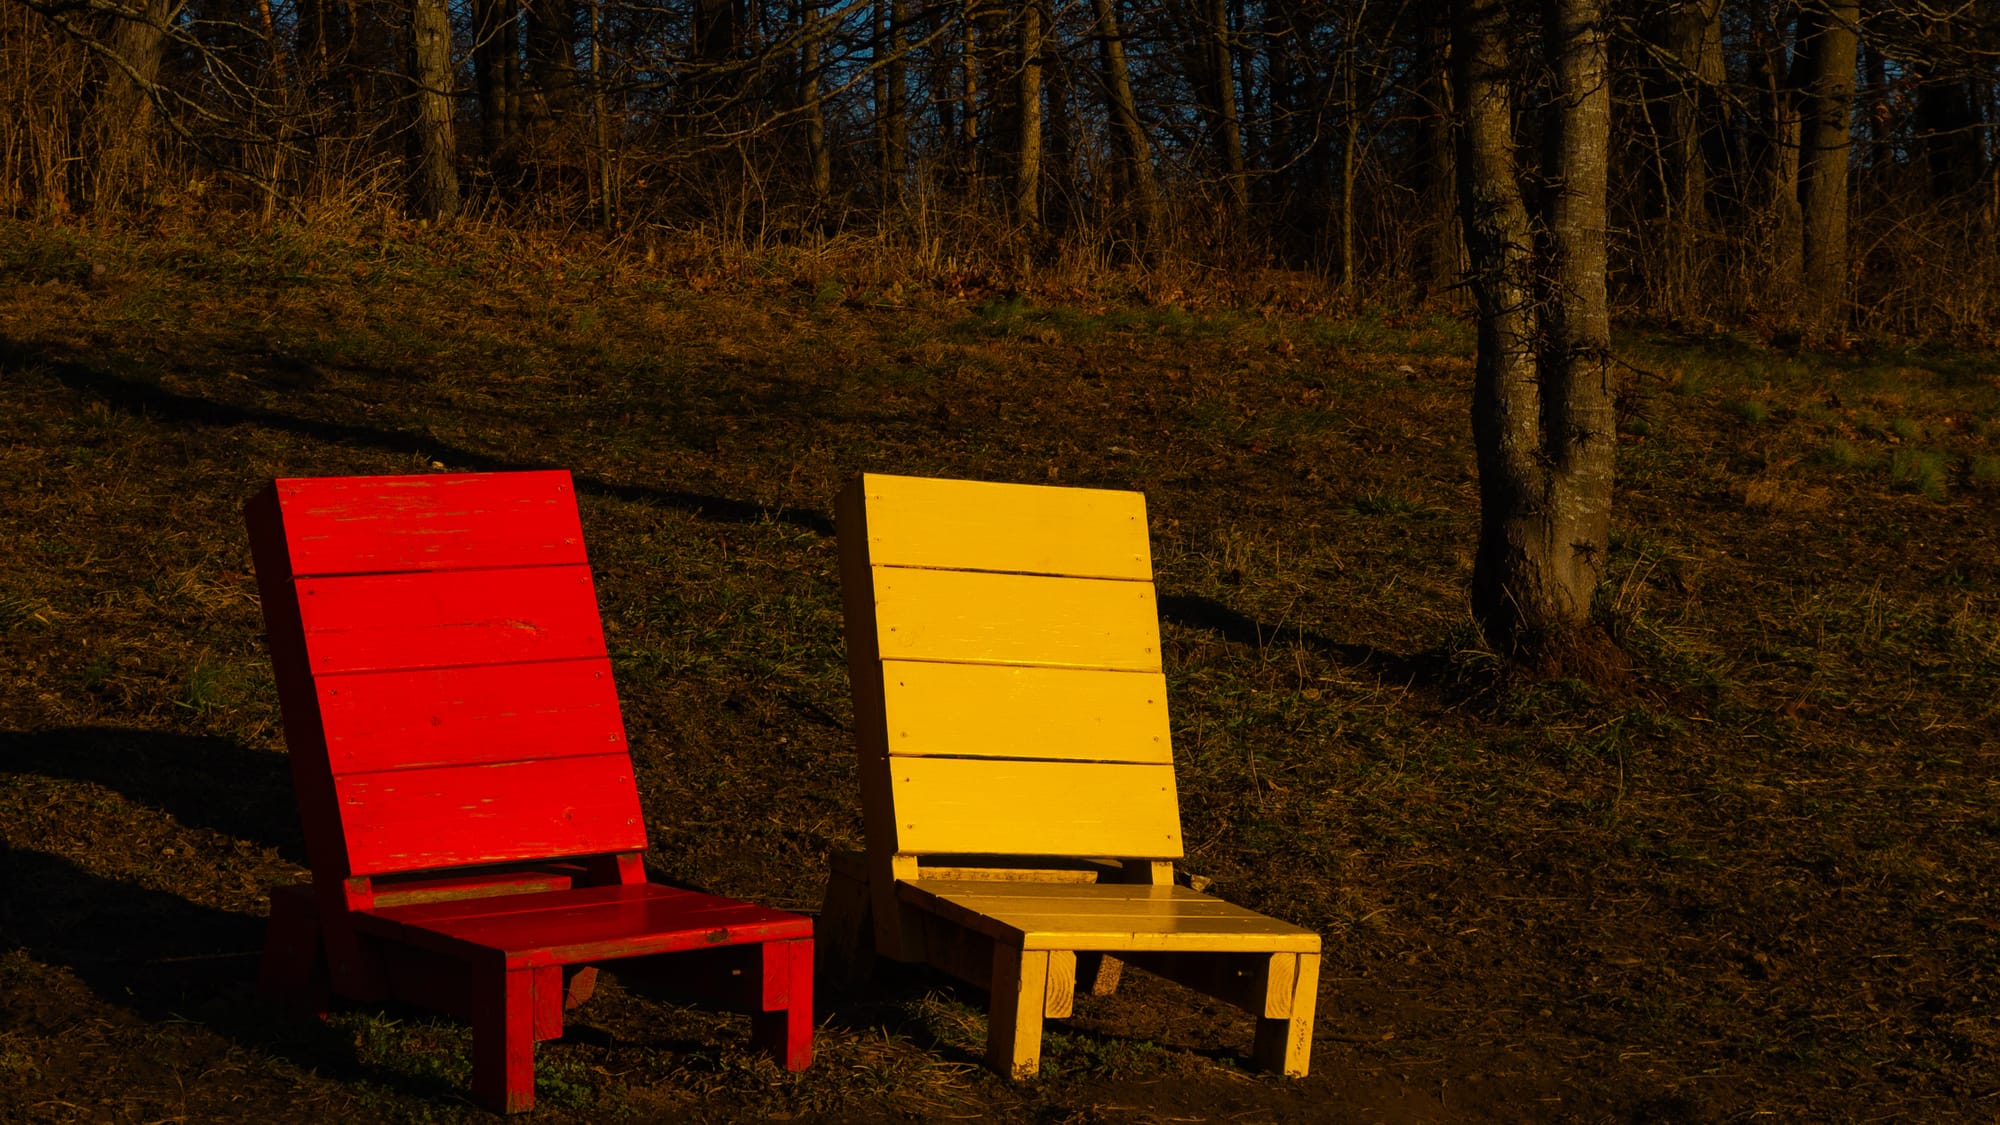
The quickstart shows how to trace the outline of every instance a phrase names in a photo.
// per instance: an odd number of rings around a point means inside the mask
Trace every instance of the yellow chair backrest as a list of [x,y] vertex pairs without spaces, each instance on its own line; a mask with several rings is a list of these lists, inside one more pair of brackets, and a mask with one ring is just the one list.
[[838,515],[848,643],[871,853],[1174,859],[1182,850],[1144,501],[1137,492],[994,484],[865,474],[842,492]]

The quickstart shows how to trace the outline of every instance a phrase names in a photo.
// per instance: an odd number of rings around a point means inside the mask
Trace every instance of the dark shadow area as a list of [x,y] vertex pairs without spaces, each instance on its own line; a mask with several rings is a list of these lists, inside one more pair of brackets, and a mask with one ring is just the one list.
[[[100,999],[155,1023],[186,1021],[201,1025],[252,1051],[284,1059],[297,1067],[344,1081],[365,1081],[424,1099],[464,1101],[467,1093],[440,1080],[386,1072],[358,1061],[352,1035],[316,1019],[292,1018],[256,998],[254,986],[264,920],[195,904],[179,896],[93,875],[62,857],[32,849],[0,849],[0,949],[21,950],[40,964],[68,967]],[[33,1002],[27,997],[0,997],[0,1013]]]
[[940,1037],[932,1024],[913,1011],[912,1005],[934,993],[985,1011],[988,993],[926,965],[882,961],[878,963],[864,981],[847,990],[832,990],[832,1003],[826,1001],[820,985],[816,983],[816,1017],[821,1027],[872,1036],[906,1039],[920,1049],[956,1063],[984,1066],[983,1052],[965,1049]]
[[[428,454],[457,468],[481,471],[516,471],[567,468],[547,463],[510,460],[455,446],[437,439],[379,427],[297,417],[264,408],[219,402],[179,393],[0,338],[0,367],[36,367],[48,371],[57,381],[74,390],[98,398],[114,410],[150,420],[201,426],[253,425],[303,436],[324,443],[352,445],[403,455]],[[767,518],[827,536],[834,534],[833,520],[823,512],[789,507],[769,507],[747,501],[678,490],[611,482],[570,470],[580,491],[627,502],[646,504],[682,511],[704,520],[732,523],[754,523]]]
[[1212,632],[1233,643],[1262,650],[1274,646],[1296,644],[1344,665],[1367,670],[1398,685],[1437,687],[1443,685],[1449,668],[1443,653],[1434,651],[1405,655],[1364,644],[1339,642],[1296,626],[1267,626],[1213,599],[1188,595],[1163,595],[1158,598],[1158,607],[1162,620],[1182,627]]
[[253,749],[229,739],[107,727],[81,727],[25,732],[0,730],[0,772],[16,772],[100,784],[138,803],[164,811],[182,823],[276,848],[283,857],[300,864],[307,862],[288,763],[283,754]]
[[[822,1003],[817,1011],[821,1026],[863,1035],[905,1038],[918,1048],[953,1062],[985,1066],[983,1049],[967,1049],[941,1038],[929,1021],[912,1011],[913,1004],[935,994],[987,1014],[991,996],[984,990],[927,965],[878,960],[862,985],[833,992],[832,1003]],[[1245,1057],[1241,1051],[1121,1032],[1114,1023],[1106,1030],[1080,1026],[1073,1017],[1045,1021],[1043,1062],[1046,1074],[1063,1065],[1064,1059],[1050,1060],[1051,1036],[1063,1037],[1095,1047],[1098,1052],[1150,1043],[1169,1053],[1199,1056],[1219,1063],[1243,1065]],[[1163,985],[1185,995],[1165,999],[1164,1004],[1200,1002],[1199,996],[1136,968],[1127,965],[1128,982],[1119,991],[1129,996],[1132,977],[1144,975],[1145,987]],[[1076,996],[1077,1017],[1092,1018],[1085,1006],[1098,1002],[1080,989]]]

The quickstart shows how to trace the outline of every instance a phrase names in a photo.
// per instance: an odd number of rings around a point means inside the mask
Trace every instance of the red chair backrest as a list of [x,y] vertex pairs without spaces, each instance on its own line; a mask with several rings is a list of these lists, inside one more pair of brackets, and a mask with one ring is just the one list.
[[245,506],[310,860],[318,874],[343,878],[644,850],[645,832],[569,473],[543,472],[276,480]]

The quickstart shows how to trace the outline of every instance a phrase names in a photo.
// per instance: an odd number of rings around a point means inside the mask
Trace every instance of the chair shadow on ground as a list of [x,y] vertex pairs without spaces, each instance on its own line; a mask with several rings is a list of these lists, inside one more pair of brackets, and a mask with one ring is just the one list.
[[[352,1031],[267,1006],[254,991],[266,919],[198,904],[179,895],[95,874],[62,855],[0,842],[0,952],[19,949],[40,964],[68,967],[97,998],[152,1022],[190,1021],[255,1051],[340,1081],[362,1081],[429,1101],[465,1103],[465,1082],[395,1071],[361,1061]],[[80,727],[33,731],[0,731],[0,772],[98,784],[142,805],[161,810],[182,824],[271,848],[303,866],[306,861],[286,757],[223,738],[105,727]],[[590,1023],[590,1006],[583,1007],[565,1028],[565,1039],[607,1045],[612,1038]],[[660,1038],[644,1041],[651,1048],[695,1054],[712,1048],[708,1043]],[[442,1018],[400,1005],[361,1006],[419,1019]],[[651,1000],[675,1000],[671,995],[650,996],[642,984],[628,991]]]
[[264,919],[200,905],[177,895],[90,873],[65,857],[33,849],[15,848],[0,852],[0,950],[18,950],[42,965],[66,967],[99,999],[157,1024],[189,1021],[252,1051],[283,1060],[300,1069],[343,1081],[365,1082],[431,1101],[464,1101],[462,1089],[442,1078],[401,1073],[361,1062],[353,1032],[319,1020],[293,1017],[263,1003],[255,994],[254,981]]
[[276,849],[282,857],[303,865],[306,859],[287,759],[282,753],[254,749],[228,738],[110,727],[76,727],[33,731],[0,731],[0,772],[30,773],[54,779],[88,782],[116,791],[134,802],[162,810],[181,823]]
[[[821,1027],[867,1038],[903,1038],[916,1048],[950,1063],[985,1067],[983,1044],[969,1048],[947,1037],[913,1008],[931,995],[947,998],[977,1013],[980,1033],[984,1033],[988,992],[923,964],[876,960],[868,971],[865,982],[826,987],[817,1011]],[[1244,1053],[1222,1047],[1205,1047],[1148,1038],[1142,1035],[1082,1027],[1072,1019],[1056,1019],[1047,1024],[1049,1032],[1102,1049],[1131,1048],[1149,1044],[1175,1054],[1197,1056],[1222,1065],[1241,1064]],[[1119,994],[1130,998],[1138,979],[1176,989],[1181,987],[1128,965]],[[1086,1016],[1091,999],[1081,988],[1076,997],[1078,1016]],[[1044,1062],[1060,1065],[1060,1058],[1045,1058]],[[1183,999],[1198,1004],[1198,997]]]
[[1339,642],[1299,626],[1265,625],[1213,599],[1198,596],[1162,594],[1157,603],[1163,622],[1213,633],[1232,643],[1261,650],[1284,645],[1298,645],[1339,664],[1373,673],[1388,684],[1436,687],[1445,678],[1448,663],[1443,653],[1430,651],[1407,655],[1361,643]]
[[[382,427],[300,417],[260,407],[220,402],[167,389],[71,359],[48,349],[37,349],[0,337],[0,367],[39,368],[70,389],[97,398],[113,410],[152,421],[218,427],[247,424],[301,436],[329,444],[357,446],[402,455],[426,454],[460,470],[489,471],[539,470],[564,466],[508,459],[454,445],[437,438]],[[704,520],[729,523],[754,523],[769,519],[826,536],[834,534],[833,520],[826,513],[797,507],[764,505],[748,501],[669,488],[615,482],[571,471],[580,492],[682,511]]]
[[[44,850],[0,846],[0,950],[19,949],[41,964],[68,967],[100,1000],[154,1022],[193,1021],[247,1048],[332,1077],[366,1081],[429,1099],[463,1098],[455,1085],[369,1067],[358,1059],[353,1036],[316,1020],[294,1018],[262,1003],[253,990],[264,931],[264,917],[203,906],[179,895],[92,873],[68,858]],[[182,824],[275,849],[289,860],[305,862],[286,757],[223,738],[105,727],[0,732],[0,771],[101,785],[136,803],[161,810]]]

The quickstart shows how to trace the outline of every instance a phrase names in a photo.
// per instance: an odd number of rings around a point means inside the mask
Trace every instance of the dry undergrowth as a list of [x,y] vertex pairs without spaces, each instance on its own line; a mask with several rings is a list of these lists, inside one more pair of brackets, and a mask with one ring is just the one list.
[[2000,779],[2000,529],[1989,466],[2000,452],[2000,358],[1963,352],[1791,357],[1745,341],[1632,336],[1623,346],[1645,371],[1625,409],[1617,538],[1603,616],[1634,665],[1625,690],[1495,682],[1462,610],[1476,495],[1464,430],[1469,332],[1449,319],[1305,317],[1284,299],[1238,309],[843,285],[836,276],[698,270],[682,261],[435,232],[132,239],[0,226],[0,810],[0,1105],[19,1120],[451,1120],[464,1116],[465,1029],[410,1012],[351,1009],[316,1027],[265,1014],[250,994],[265,889],[303,871],[237,505],[266,476],[561,465],[575,471],[661,877],[804,910],[816,907],[828,851],[859,843],[829,508],[841,479],[858,469],[1131,487],[1149,495],[1191,870],[1231,898],[1322,930],[1330,948],[1312,1079],[1289,1085],[1243,1071],[1244,1018],[1143,977],[1051,1033],[1044,1080],[1012,1089],[971,1065],[983,1032],[977,997],[917,974],[829,1003],[814,1069],[789,1078],[742,1051],[743,1025],[608,986],[568,1038],[541,1050],[542,1119],[1427,1120],[1987,1119],[1999,1097]]

